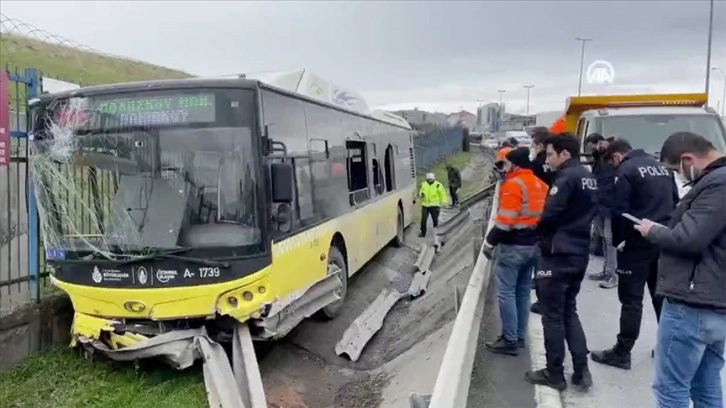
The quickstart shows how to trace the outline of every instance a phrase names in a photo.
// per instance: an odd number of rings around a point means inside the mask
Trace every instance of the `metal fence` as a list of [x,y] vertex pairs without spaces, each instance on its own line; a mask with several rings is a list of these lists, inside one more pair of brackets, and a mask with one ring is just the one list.
[[28,159],[28,148],[27,119],[25,115],[27,100],[37,97],[40,93],[40,81],[36,69],[26,69],[22,72],[5,70],[0,71],[0,314],[8,312],[11,308],[39,298],[40,279],[39,268],[39,242],[37,210],[34,194],[26,194],[34,188],[29,174]]
[[463,150],[464,129],[459,127],[438,130],[434,130],[416,135],[414,139],[415,161],[416,169],[428,169],[445,157]]

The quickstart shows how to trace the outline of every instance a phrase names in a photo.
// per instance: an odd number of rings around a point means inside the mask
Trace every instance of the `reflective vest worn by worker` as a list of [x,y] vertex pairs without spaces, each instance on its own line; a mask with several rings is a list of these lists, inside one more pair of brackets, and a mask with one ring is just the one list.
[[443,184],[436,180],[431,183],[425,181],[422,183],[420,191],[421,203],[422,207],[440,207],[448,203],[448,198]]
[[499,196],[499,207],[495,220],[495,225],[488,236],[487,241],[490,245],[495,246],[499,244],[528,246],[537,244],[539,237],[537,227],[547,196],[548,186],[529,169],[519,168],[506,174],[504,182],[500,185]]

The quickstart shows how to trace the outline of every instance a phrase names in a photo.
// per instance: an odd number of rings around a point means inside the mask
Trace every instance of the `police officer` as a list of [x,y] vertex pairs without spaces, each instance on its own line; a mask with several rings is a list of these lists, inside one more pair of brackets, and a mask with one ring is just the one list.
[[438,219],[441,207],[449,201],[443,184],[436,180],[434,173],[426,173],[426,180],[421,184],[420,193],[422,214],[421,215],[420,232],[419,237],[425,237],[427,230],[428,217],[431,216],[434,228],[438,227]]
[[548,386],[562,391],[567,387],[564,375],[565,339],[572,355],[574,371],[571,383],[586,390],[593,384],[588,366],[586,338],[577,313],[576,301],[589,259],[590,226],[596,211],[596,194],[597,184],[590,173],[579,161],[579,144],[574,135],[564,133],[551,136],[545,141],[547,158],[547,165],[559,171],[550,190],[539,222],[541,258],[535,274],[537,295],[542,313],[547,363],[546,369],[526,372],[526,379],[533,384]]
[[639,335],[642,315],[644,288],[647,282],[656,316],[659,321],[662,303],[662,299],[655,293],[658,269],[659,247],[642,237],[634,228],[634,223],[622,216],[625,212],[639,219],[645,218],[662,224],[666,224],[679,199],[678,192],[673,174],[661,163],[641,149],[633,150],[629,142],[623,139],[616,139],[605,151],[604,159],[617,168],[614,188],[612,221],[613,229],[613,245],[619,248],[617,255],[618,295],[621,304],[620,329],[615,346],[608,350],[592,353],[591,358],[596,362],[624,369],[631,369],[631,351]]

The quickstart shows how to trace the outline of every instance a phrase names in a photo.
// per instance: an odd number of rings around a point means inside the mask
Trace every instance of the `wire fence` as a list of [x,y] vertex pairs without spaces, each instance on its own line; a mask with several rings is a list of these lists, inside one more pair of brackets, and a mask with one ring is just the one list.
[[47,31],[34,26],[21,20],[9,17],[7,15],[0,13],[0,35],[14,35],[37,40],[46,43],[94,54],[105,57],[125,60],[132,62],[143,63],[143,61],[138,60],[124,56],[107,53],[92,47],[82,44],[70,39]]
[[416,169],[420,170],[429,168],[447,156],[457,153],[463,150],[464,140],[464,132],[463,128],[455,127],[457,128],[448,128],[432,130],[420,133],[414,137],[414,145]]

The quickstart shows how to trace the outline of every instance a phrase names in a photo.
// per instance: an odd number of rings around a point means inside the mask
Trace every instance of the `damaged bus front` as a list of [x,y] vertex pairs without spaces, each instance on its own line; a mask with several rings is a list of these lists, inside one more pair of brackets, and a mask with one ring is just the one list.
[[[47,263],[52,266],[52,282],[70,296],[75,310],[73,329],[74,340],[100,341],[114,350],[171,330],[207,326],[210,335],[228,337],[233,323],[264,316],[272,301],[268,283],[271,253],[264,220],[268,217],[265,156],[269,145],[261,135],[258,113],[258,93],[253,85],[228,85],[212,82],[179,81],[175,82],[130,84],[87,88],[63,94],[47,95],[33,103],[31,161]],[[291,170],[290,175],[277,171],[289,189]]]

